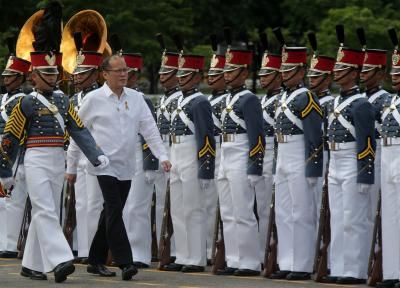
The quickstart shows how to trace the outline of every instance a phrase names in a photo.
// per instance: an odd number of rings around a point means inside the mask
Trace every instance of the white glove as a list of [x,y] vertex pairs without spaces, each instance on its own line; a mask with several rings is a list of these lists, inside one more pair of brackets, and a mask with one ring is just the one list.
[[256,175],[248,175],[247,178],[248,176],[249,183],[252,188],[256,188],[255,187],[257,184],[262,178],[262,176]]
[[1,178],[1,182],[5,190],[12,191],[13,188],[15,184],[15,181],[13,177],[8,177],[6,178]]
[[199,182],[201,190],[206,190],[210,187],[211,181],[214,181],[211,179],[199,179]]
[[146,170],[144,174],[144,178],[146,183],[149,184],[155,183],[153,182],[155,181],[157,174],[157,172],[153,170]]
[[97,167],[100,169],[104,169],[105,168],[109,165],[109,161],[108,157],[104,155],[100,155],[99,157],[98,155],[98,159],[100,163]]
[[308,185],[312,187],[316,185],[318,180],[318,178],[316,177],[306,177],[307,183],[310,184]]
[[371,185],[369,184],[362,183],[358,183],[358,187],[357,187],[359,192],[362,193],[367,193],[370,189]]

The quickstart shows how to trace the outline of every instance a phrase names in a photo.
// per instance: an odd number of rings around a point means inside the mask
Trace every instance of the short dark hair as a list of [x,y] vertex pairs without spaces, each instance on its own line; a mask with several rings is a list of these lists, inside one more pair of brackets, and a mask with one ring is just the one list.
[[122,58],[123,60],[123,57],[119,55],[115,54],[115,55],[108,56],[105,58],[104,58],[100,67],[101,72],[102,71],[106,71],[109,70],[110,66],[110,62],[115,59]]

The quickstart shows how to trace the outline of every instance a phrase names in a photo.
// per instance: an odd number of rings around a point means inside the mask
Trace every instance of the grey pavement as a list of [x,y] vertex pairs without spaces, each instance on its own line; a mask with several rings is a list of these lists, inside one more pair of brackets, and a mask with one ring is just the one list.
[[148,269],[141,269],[137,275],[130,281],[121,281],[119,268],[109,268],[117,273],[117,277],[105,278],[86,273],[86,266],[77,263],[75,273],[68,277],[67,281],[61,284],[55,284],[52,273],[48,273],[48,281],[36,281],[25,278],[19,275],[21,267],[21,260],[9,259],[4,259],[0,258],[0,288],[17,287],[31,288],[42,287],[74,287],[78,288],[95,287],[111,287],[115,288],[136,287],[167,287],[187,288],[216,287],[221,288],[230,287],[234,288],[243,287],[249,288],[262,287],[266,288],[273,287],[287,288],[292,287],[300,288],[305,287],[309,288],[322,287],[358,287],[363,288],[369,286],[363,285],[349,285],[343,286],[331,284],[320,284],[313,281],[294,281],[272,280],[266,279],[262,277],[250,277],[218,276],[212,275],[211,272],[198,273],[191,273],[185,274],[181,272],[168,272],[158,271],[155,265]]

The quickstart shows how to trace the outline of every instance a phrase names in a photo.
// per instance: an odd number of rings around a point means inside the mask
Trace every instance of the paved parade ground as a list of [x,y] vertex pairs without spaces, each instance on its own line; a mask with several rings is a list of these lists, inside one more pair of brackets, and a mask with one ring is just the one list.
[[61,284],[56,284],[51,273],[48,274],[48,281],[36,281],[30,280],[19,275],[21,267],[21,260],[5,259],[0,258],[0,288],[17,287],[25,288],[46,287],[108,287],[118,288],[131,287],[175,287],[180,288],[221,287],[244,287],[248,288],[263,287],[281,287],[279,288],[294,287],[298,288],[307,287],[358,287],[363,288],[369,286],[363,285],[348,285],[344,286],[329,284],[319,284],[312,281],[295,281],[269,280],[262,277],[246,277],[224,276],[214,276],[209,272],[184,274],[180,272],[164,272],[156,270],[155,266],[149,269],[143,269],[130,281],[125,282],[120,279],[120,271],[116,268],[109,268],[117,273],[117,277],[109,278],[103,278],[94,276],[86,272],[86,266],[80,264],[76,265],[77,269],[67,281]]

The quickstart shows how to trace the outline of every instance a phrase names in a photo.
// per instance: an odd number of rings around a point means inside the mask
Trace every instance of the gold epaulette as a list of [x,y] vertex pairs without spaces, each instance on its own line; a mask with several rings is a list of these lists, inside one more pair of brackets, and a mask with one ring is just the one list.
[[27,120],[21,109],[21,102],[23,98],[22,96],[12,111],[11,115],[5,126],[4,133],[10,133],[16,137],[19,140],[23,139],[25,128],[25,126],[27,122]]
[[309,101],[308,102],[307,106],[305,107],[301,113],[301,117],[304,118],[308,116],[311,113],[313,109],[322,117],[323,114],[321,108],[315,101],[311,93],[312,92],[307,92]]
[[84,126],[76,111],[72,102],[73,101],[70,101],[68,111],[68,113],[73,120],[79,128],[83,128]]
[[201,158],[208,153],[215,157],[216,155],[215,148],[214,150],[209,141],[209,140],[208,136],[205,137],[205,142],[204,146],[200,150],[198,153],[198,157]]
[[357,159],[360,160],[361,160],[371,154],[372,158],[375,158],[375,153],[372,147],[371,141],[371,137],[369,135],[367,138],[367,147],[361,152],[357,155]]
[[251,158],[252,157],[258,153],[260,152],[264,153],[264,146],[262,142],[262,137],[260,136],[258,136],[258,141],[256,145],[251,150],[249,154]]

